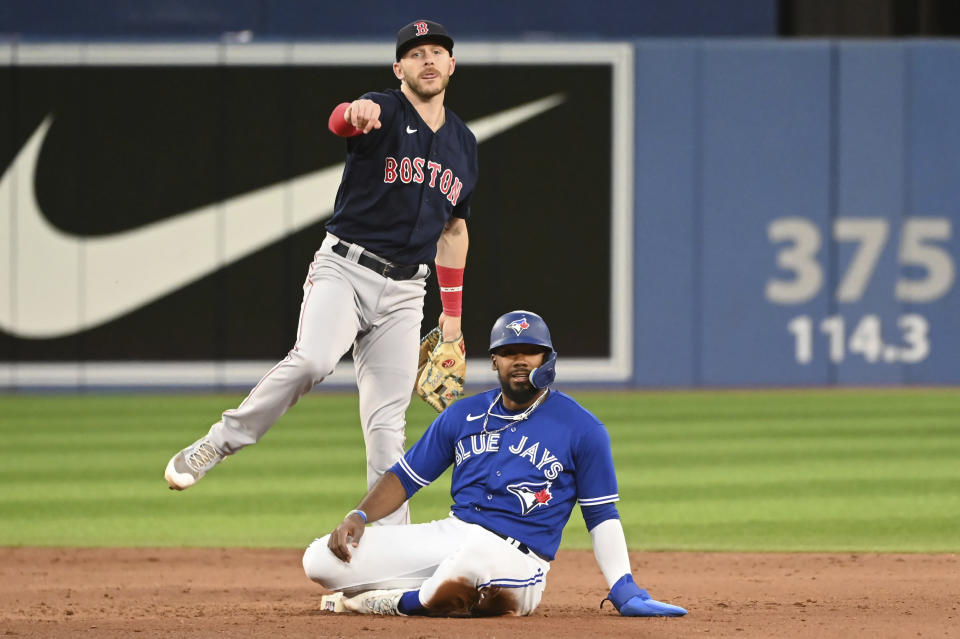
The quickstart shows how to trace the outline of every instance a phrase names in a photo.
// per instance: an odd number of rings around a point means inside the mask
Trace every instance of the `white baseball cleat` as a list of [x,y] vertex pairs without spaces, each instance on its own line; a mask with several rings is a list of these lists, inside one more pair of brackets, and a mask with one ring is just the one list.
[[323,595],[321,599],[321,610],[329,612],[340,613],[345,612],[346,610],[343,604],[344,597],[342,592],[337,592],[329,595]]
[[399,589],[393,590],[373,590],[361,593],[353,597],[342,599],[342,605],[348,611],[365,614],[395,615],[406,616],[398,611],[398,604],[404,591]]
[[193,485],[224,458],[225,454],[204,436],[175,455],[169,462],[165,470],[165,478],[172,490],[183,490]]

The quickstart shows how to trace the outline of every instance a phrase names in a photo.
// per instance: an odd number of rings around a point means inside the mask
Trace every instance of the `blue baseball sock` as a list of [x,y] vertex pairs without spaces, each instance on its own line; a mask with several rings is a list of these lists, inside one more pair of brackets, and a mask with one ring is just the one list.
[[419,596],[419,590],[406,591],[401,597],[397,607],[399,612],[406,615],[427,615],[427,609],[420,603]]

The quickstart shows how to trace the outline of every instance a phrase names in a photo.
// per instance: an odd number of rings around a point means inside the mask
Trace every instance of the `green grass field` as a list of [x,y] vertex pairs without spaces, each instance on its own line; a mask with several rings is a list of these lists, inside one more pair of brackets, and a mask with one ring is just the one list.
[[[619,507],[631,548],[647,550],[875,551],[960,552],[960,389],[883,390],[620,393],[580,392],[573,394],[606,424],[611,434],[620,487]],[[305,547],[310,540],[329,531],[363,494],[365,462],[354,394],[314,393],[304,399],[258,444],[225,461],[195,487],[181,494],[168,490],[161,474],[170,455],[200,436],[223,409],[235,406],[242,396],[178,395],[61,396],[0,394],[0,545]],[[413,518],[419,522],[445,516],[449,505],[449,473],[414,498]],[[432,410],[414,400],[408,413],[408,443],[416,441],[432,418]],[[566,548],[590,548],[590,540],[576,508],[563,540]]]

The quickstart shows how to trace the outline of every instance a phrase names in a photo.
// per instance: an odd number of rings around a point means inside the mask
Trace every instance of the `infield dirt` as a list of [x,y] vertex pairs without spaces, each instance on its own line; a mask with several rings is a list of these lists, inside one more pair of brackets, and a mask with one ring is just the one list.
[[657,598],[688,608],[688,616],[674,619],[621,619],[609,604],[598,608],[607,590],[590,551],[562,551],[549,572],[545,595],[535,615],[525,618],[443,619],[376,617],[319,612],[322,589],[303,577],[299,550],[206,549],[12,548],[0,548],[0,634],[16,637],[210,637],[357,637],[627,637],[956,637],[960,624],[960,554],[839,554],[631,553],[635,577]]

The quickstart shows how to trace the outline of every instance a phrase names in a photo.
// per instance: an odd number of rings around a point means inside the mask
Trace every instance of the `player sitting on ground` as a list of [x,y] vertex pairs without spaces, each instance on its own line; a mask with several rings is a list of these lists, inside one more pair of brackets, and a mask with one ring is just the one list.
[[[568,395],[548,388],[554,379],[556,356],[547,326],[541,317],[528,311],[513,311],[498,318],[491,331],[490,354],[501,387],[460,401],[443,412],[425,433],[376,484],[331,534],[312,542],[302,560],[307,576],[336,593],[323,598],[325,608],[371,614],[477,616],[532,613],[540,602],[548,572],[574,504],[578,502],[592,538],[595,556],[610,589],[608,597],[622,616],[682,616],[685,609],[656,601],[633,581],[624,533],[614,503],[619,499],[608,433],[600,422]],[[451,491],[454,502],[449,518],[421,525],[364,527],[388,514],[454,463]]]

